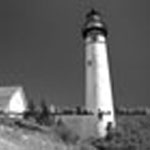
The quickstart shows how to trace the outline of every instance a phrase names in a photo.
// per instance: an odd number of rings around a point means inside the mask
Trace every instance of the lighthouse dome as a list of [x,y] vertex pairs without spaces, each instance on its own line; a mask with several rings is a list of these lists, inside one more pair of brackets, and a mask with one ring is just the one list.
[[105,24],[102,19],[101,14],[97,11],[93,9],[88,13],[87,13],[86,17],[86,21],[83,27],[82,32],[83,38],[86,38],[87,36],[92,34],[93,36],[93,32],[97,34],[101,34],[106,37],[107,37],[107,29]]

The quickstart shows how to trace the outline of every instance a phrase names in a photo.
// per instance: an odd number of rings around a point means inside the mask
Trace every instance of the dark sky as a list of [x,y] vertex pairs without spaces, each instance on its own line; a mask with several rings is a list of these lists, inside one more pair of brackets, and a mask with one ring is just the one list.
[[84,62],[83,55],[84,47],[83,40],[81,36],[81,27],[85,20],[85,15],[91,7],[94,7],[102,12],[104,18],[109,28],[109,46],[111,55],[113,79],[114,79],[115,102],[120,105],[143,105],[150,106],[150,22],[150,0],[97,0],[93,1],[83,0],[7,0],[5,1],[0,1],[0,85],[23,85],[29,98],[33,98],[37,101],[42,98],[45,98],[49,103],[53,103],[57,105],[71,105],[84,104],[84,71],[83,66]]

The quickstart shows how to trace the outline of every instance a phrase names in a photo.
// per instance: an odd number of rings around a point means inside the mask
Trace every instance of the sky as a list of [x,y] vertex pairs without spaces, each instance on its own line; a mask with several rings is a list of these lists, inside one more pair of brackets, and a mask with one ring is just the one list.
[[109,30],[108,44],[111,58],[111,66],[114,89],[114,100],[117,105],[135,106],[150,106],[150,22],[150,1],[146,0],[73,0],[20,0],[9,0],[5,1],[0,1],[0,86],[7,86],[20,85],[24,87],[26,94],[29,99],[34,99],[35,102],[39,102],[41,99],[45,99],[48,103],[63,106],[69,106],[84,105],[84,41],[81,34],[81,29],[85,20],[85,15],[92,7],[101,12]]

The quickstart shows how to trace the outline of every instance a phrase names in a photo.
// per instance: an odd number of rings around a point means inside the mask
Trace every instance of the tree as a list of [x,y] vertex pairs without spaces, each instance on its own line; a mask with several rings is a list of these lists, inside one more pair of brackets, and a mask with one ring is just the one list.
[[35,104],[31,98],[28,104],[28,109],[30,112],[34,112],[35,110]]
[[36,107],[34,102],[31,98],[28,103],[27,110],[24,114],[24,118],[27,119],[34,116],[35,115]]
[[41,100],[41,105],[40,103],[41,111],[38,118],[37,117],[37,122],[41,124],[48,125],[49,125],[51,121],[50,120],[50,116],[49,118],[50,113],[46,103],[45,100]]
[[80,115],[82,114],[82,110],[80,106],[76,106],[76,112],[79,116]]

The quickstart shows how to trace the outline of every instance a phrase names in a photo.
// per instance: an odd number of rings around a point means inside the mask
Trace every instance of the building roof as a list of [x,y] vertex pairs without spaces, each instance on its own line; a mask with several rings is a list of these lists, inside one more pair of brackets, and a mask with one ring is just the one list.
[[19,92],[23,93],[23,88],[20,86],[8,86],[4,87],[0,87],[0,110],[2,110],[6,109],[6,108],[8,105],[13,95],[18,91],[21,91]]

